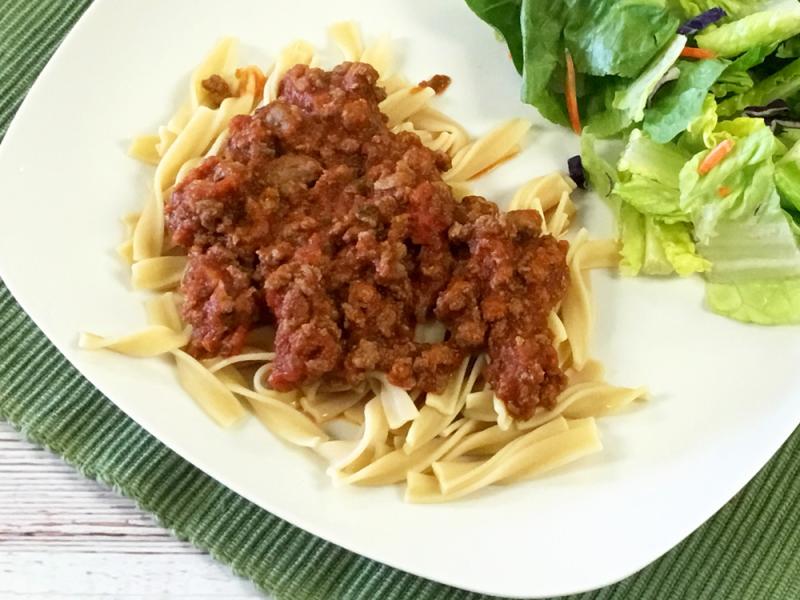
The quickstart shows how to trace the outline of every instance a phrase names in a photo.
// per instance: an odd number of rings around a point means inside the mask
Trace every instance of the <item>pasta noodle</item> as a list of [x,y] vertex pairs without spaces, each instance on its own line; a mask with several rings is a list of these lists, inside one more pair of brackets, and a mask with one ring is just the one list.
[[360,61],[364,53],[363,45],[360,34],[356,25],[352,22],[340,22],[329,27],[328,33],[332,40],[338,47],[342,54],[345,61],[354,62]]
[[161,325],[152,325],[138,332],[118,337],[108,338],[89,333],[81,334],[78,344],[82,349],[91,350],[105,349],[136,357],[151,357],[167,353],[185,346],[189,339],[189,330],[178,332]]
[[514,155],[520,150],[518,145],[531,127],[531,123],[523,119],[513,119],[499,126],[484,136],[462,148],[453,158],[453,164],[451,168],[444,176],[445,181],[450,182],[467,181],[481,174]]
[[411,116],[425,107],[430,100],[435,94],[433,89],[426,87],[421,88],[416,86],[403,88],[391,94],[379,104],[381,110],[388,118],[388,127],[395,127],[406,121]]
[[440,134],[449,134],[450,146],[447,151],[453,156],[463,149],[469,142],[469,135],[460,125],[442,113],[430,106],[426,106],[410,116],[410,121],[416,130],[432,132],[440,132]]
[[148,164],[157,165],[161,157],[159,150],[159,145],[162,138],[158,135],[145,135],[134,139],[129,148],[128,152],[130,156]]
[[[406,482],[406,501],[426,503],[454,500],[494,484],[506,484],[528,479],[601,449],[596,419],[646,396],[644,388],[616,387],[605,382],[602,364],[590,358],[593,317],[589,270],[616,266],[620,257],[616,241],[589,239],[585,229],[573,236],[568,254],[569,286],[560,306],[548,316],[548,325],[568,384],[550,407],[539,407],[528,420],[514,420],[485,379],[486,355],[465,358],[442,392],[418,396],[390,383],[385,374],[372,372],[362,386],[324,389],[319,383],[281,394],[265,385],[275,360],[274,331],[268,326],[249,332],[244,350],[236,356],[198,360],[183,350],[190,338],[190,329],[181,321],[179,288],[188,260],[167,247],[164,238],[164,199],[189,170],[222,147],[230,120],[275,99],[281,78],[295,64],[315,64],[320,60],[312,45],[300,40],[281,50],[272,69],[237,68],[236,40],[227,37],[218,43],[191,76],[187,100],[155,134],[137,137],[130,146],[130,155],[155,167],[152,191],[142,212],[123,218],[128,234],[117,253],[130,265],[133,288],[160,292],[148,299],[145,305],[149,326],[133,334],[109,338],[83,333],[78,345],[89,350],[105,349],[137,357],[164,355],[174,358],[178,380],[190,397],[220,426],[230,427],[252,414],[274,434],[291,445],[312,449],[328,463],[328,472],[335,483],[375,486]],[[433,107],[434,89],[412,85],[392,71],[394,61],[391,44],[386,36],[366,45],[355,24],[335,23],[327,32],[345,61],[366,61],[375,67],[388,94],[380,106],[394,132],[411,131],[428,147],[448,153],[453,166],[443,175],[458,200],[469,193],[469,182],[517,153],[531,125],[523,119],[512,119],[474,141],[462,126]],[[577,210],[572,200],[575,182],[557,172],[530,180],[514,194],[510,209],[534,209],[542,216],[542,231],[567,239]],[[440,322],[417,324],[415,340],[432,344],[443,341],[448,331]],[[202,82],[217,74],[237,93],[216,104]]]
[[117,253],[124,262],[129,265],[133,263],[133,246],[132,237],[139,219],[140,215],[139,213],[132,213],[125,216],[121,219],[126,231],[125,235],[125,239],[117,248]]
[[264,97],[262,103],[265,104],[273,100],[277,97],[278,87],[280,80],[291,67],[298,64],[310,64],[314,56],[314,50],[312,46],[306,42],[301,40],[293,43],[288,46],[279,54],[278,58],[266,83],[264,91]]
[[251,408],[260,421],[277,436],[294,445],[313,448],[326,441],[328,437],[323,430],[319,427],[309,418],[290,404],[270,395],[255,392],[235,383],[227,388],[233,393],[247,399]]
[[365,49],[360,58],[361,62],[364,62],[373,66],[380,76],[380,80],[389,94],[403,85],[402,78],[398,78],[393,81],[389,78],[392,74],[393,61],[392,44],[389,36],[382,36]]
[[183,327],[178,309],[178,297],[176,293],[172,292],[167,292],[149,299],[145,303],[145,305],[148,321],[151,325],[168,327],[174,331],[180,331]]
[[602,449],[595,423],[592,419],[586,425],[572,428],[564,421],[555,421],[510,442],[489,459],[472,463],[456,462],[440,462],[432,464],[433,476],[416,473],[409,473],[407,480],[406,499],[411,502],[439,502],[453,500],[493,484],[532,477]]
[[366,389],[354,389],[354,390],[325,394],[316,394],[313,396],[307,393],[300,398],[300,404],[303,411],[309,415],[318,423],[323,423],[331,420],[343,414],[348,410],[360,403],[366,395]]
[[187,263],[186,256],[160,256],[136,261],[131,268],[131,282],[134,288],[148,290],[157,290],[173,288],[180,283]]
[[185,391],[220,425],[224,427],[229,427],[234,425],[245,417],[247,413],[242,405],[225,385],[198,361],[183,351],[173,349],[172,353],[176,361],[178,379]]

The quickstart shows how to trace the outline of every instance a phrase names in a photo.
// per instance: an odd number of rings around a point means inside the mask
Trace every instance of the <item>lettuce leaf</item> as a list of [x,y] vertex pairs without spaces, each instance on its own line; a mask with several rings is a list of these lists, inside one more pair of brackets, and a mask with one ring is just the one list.
[[599,142],[590,127],[584,127],[581,137],[581,157],[584,170],[592,189],[602,197],[608,197],[619,179],[617,170],[601,153],[598,148]]
[[789,219],[783,210],[775,181],[776,167],[773,161],[778,143],[767,126],[759,119],[741,118],[720,123],[714,133],[712,143],[725,138],[735,140],[733,151],[708,173],[701,175],[696,168],[706,155],[705,151],[698,153],[683,168],[680,175],[680,207],[691,214],[699,253],[714,265],[707,279],[717,282],[727,282],[800,277],[800,250]]
[[681,35],[675,35],[673,41],[653,60],[639,77],[615,94],[612,107],[624,114],[630,124],[641,121],[644,117],[644,112],[648,101],[651,95],[656,89],[665,74],[675,63],[686,44],[687,38]]
[[780,44],[775,54],[777,58],[785,59],[786,58],[795,58],[800,57],[800,34],[787,40]]
[[722,57],[731,57],[740,55],[753,47],[778,43],[800,33],[800,4],[793,0],[789,2],[784,2],[774,7],[750,14],[734,21],[699,33],[695,38],[699,47],[712,50]]
[[522,26],[521,32],[523,48],[523,73],[522,100],[537,108],[544,118],[559,124],[567,125],[568,121],[563,92],[563,84],[559,86],[551,85],[553,78],[563,81],[564,73],[564,49],[562,37],[562,31],[565,25],[566,7],[563,0],[522,0],[520,19]]
[[665,223],[653,217],[643,214],[624,202],[621,206],[619,221],[620,228],[619,236],[622,246],[620,268],[621,273],[628,276],[645,275],[670,275],[674,273],[684,276],[707,270],[711,265],[697,254],[687,225],[682,223]]
[[761,106],[778,99],[783,99],[787,100],[800,92],[800,59],[797,59],[770,76],[762,80],[749,90],[725,100],[719,104],[718,113],[721,118],[740,114],[747,106]]
[[[656,0],[629,0],[622,2],[603,0],[566,0],[567,21],[564,31],[564,41],[573,58],[577,70],[585,74],[603,76],[610,75],[631,78],[637,77],[659,51],[672,40],[680,21],[666,10],[665,2]],[[526,23],[538,30],[541,26],[541,20]],[[549,4],[549,0],[542,0],[540,4]]]
[[677,80],[667,84],[655,94],[651,106],[646,112],[643,125],[643,129],[648,136],[656,142],[665,143],[670,141],[686,129],[695,118],[701,114],[704,101],[710,88],[728,65],[727,61],[714,60],[687,61],[683,60],[676,63],[680,73]]
[[[507,43],[512,57],[523,78],[522,100],[536,107],[547,120],[564,125],[568,124],[564,96],[565,50],[569,50],[576,66],[579,103],[584,123],[589,123],[598,113],[609,113],[599,121],[595,131],[609,136],[626,128],[631,122],[628,110],[611,110],[614,95],[629,79],[640,76],[642,72],[673,38],[680,21],[667,7],[667,0],[627,0],[620,2],[605,0],[467,0],[468,6],[482,19],[502,34]],[[634,90],[635,104],[643,90]],[[645,103],[650,91],[644,90]]]
[[506,43],[517,71],[521,74],[523,69],[523,50],[522,33],[520,25],[521,5],[523,0],[466,0],[467,5],[477,16],[500,32]]
[[680,198],[679,191],[642,177],[635,177],[630,180],[617,183],[613,189],[613,193],[623,201],[644,214],[657,217],[668,223],[681,222],[690,222],[689,216],[680,209]]
[[618,217],[619,241],[621,246],[620,253],[621,258],[619,268],[622,274],[628,276],[638,276],[642,270],[645,262],[646,232],[646,217],[634,208],[623,203],[620,208]]
[[754,46],[729,64],[712,88],[713,93],[718,97],[723,97],[729,94],[739,94],[747,91],[755,85],[749,70],[763,62],[775,50],[773,45]]
[[775,180],[776,186],[781,198],[783,207],[800,213],[800,142],[796,142],[791,148],[775,165]]
[[672,0],[672,7],[680,14],[682,18],[687,19],[714,8],[719,7],[723,9],[729,17],[736,19],[761,10],[770,4],[772,0]]
[[701,151],[704,149],[713,147],[714,143],[713,139],[714,131],[718,123],[717,112],[717,103],[713,94],[708,94],[703,102],[701,110],[697,117],[690,122],[685,131],[680,137],[677,142],[678,147],[693,154]]
[[680,221],[689,221],[689,214],[680,207],[679,172],[690,156],[672,144],[657,144],[639,130],[634,130],[631,134],[627,145],[618,163],[619,181],[614,185],[613,193],[624,202],[644,215],[655,217],[667,223],[674,223]]
[[678,175],[690,156],[673,144],[659,144],[653,141],[640,130],[633,130],[618,165],[619,172],[632,176],[642,176],[674,189],[678,190],[680,180]]
[[593,114],[590,114],[586,120],[587,124],[598,138],[607,138],[616,136],[625,130],[630,128],[632,124],[631,117],[624,111],[611,107],[609,102],[609,108]]
[[800,240],[800,212],[796,211],[792,209],[788,209],[784,212],[786,212],[789,222],[790,228],[795,236],[796,239]]
[[713,312],[740,321],[766,325],[772,325],[800,323],[800,277],[781,280],[755,280],[732,283],[709,283],[706,287],[706,303]]
[[788,129],[776,135],[776,138],[780,140],[784,145],[790,148],[794,146],[798,142],[800,142],[800,129]]
[[[711,138],[711,147],[725,139],[733,139],[746,137],[754,133],[758,133],[763,136],[761,140],[768,146],[768,137],[763,131],[768,128],[765,123],[761,118],[739,117],[734,119],[718,121],[718,123]],[[774,150],[775,139],[773,135],[772,140]]]
[[684,277],[692,274],[705,272],[711,269],[711,263],[703,257],[698,254],[688,226],[682,223],[660,223],[656,220],[652,220],[657,226],[656,236],[664,252],[666,259],[678,275]]
[[[747,133],[748,128],[754,131],[745,137],[737,139],[732,151],[715,167],[705,175],[698,174],[698,166],[707,155],[707,151],[699,152],[680,170],[680,208],[691,215],[696,239],[705,244],[715,235],[718,223],[722,220],[742,220],[754,214],[757,208],[772,201],[775,188],[773,180],[774,168],[772,157],[776,142],[769,128],[759,119],[744,118],[735,120],[740,123],[732,125],[733,130]],[[723,130],[722,135],[732,135]]]
[[714,282],[730,282],[800,277],[800,251],[787,214],[780,207],[777,195],[768,204],[762,205],[754,215],[745,219],[721,221],[718,225],[716,235],[706,244],[698,244],[698,252],[713,263],[713,268],[707,279]]

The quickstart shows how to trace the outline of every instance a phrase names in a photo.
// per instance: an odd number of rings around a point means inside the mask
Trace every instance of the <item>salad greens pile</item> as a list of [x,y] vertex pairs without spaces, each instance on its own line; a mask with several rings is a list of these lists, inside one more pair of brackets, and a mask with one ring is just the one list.
[[591,186],[609,201],[617,215],[621,245],[621,271],[628,275],[689,275],[700,272],[707,281],[706,303],[713,311],[739,320],[764,324],[800,323],[800,2],[793,0],[465,0],[471,9],[503,36],[522,79],[522,98],[549,120],[581,131],[581,165]]

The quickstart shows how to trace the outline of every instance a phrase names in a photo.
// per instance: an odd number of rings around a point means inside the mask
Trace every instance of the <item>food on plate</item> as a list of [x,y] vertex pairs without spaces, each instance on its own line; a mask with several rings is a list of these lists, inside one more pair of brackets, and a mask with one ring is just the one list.
[[575,182],[557,173],[534,179],[518,191],[507,214],[490,201],[469,192],[470,181],[515,154],[530,124],[515,118],[476,141],[431,103],[451,82],[441,73],[414,85],[391,71],[391,52],[386,39],[365,48],[357,28],[345,22],[330,29],[346,61],[325,70],[311,45],[298,41],[284,50],[267,73],[254,66],[236,68],[235,41],[224,39],[192,75],[189,101],[157,134],[135,139],[132,154],[155,165],[154,192],[141,214],[126,218],[131,234],[119,251],[131,264],[134,287],[162,292],[147,302],[149,328],[117,339],[84,334],[79,342],[86,349],[104,348],[136,356],[173,355],[182,387],[220,424],[231,427],[247,414],[246,405],[273,432],[290,443],[314,449],[329,462],[329,473],[338,481],[368,485],[407,482],[407,500],[429,503],[457,498],[491,484],[527,478],[601,449],[594,417],[643,397],[643,389],[617,388],[604,382],[602,366],[588,357],[592,318],[588,269],[616,265],[619,250],[613,241],[588,240],[584,229],[566,239],[576,209],[570,198]]
[[706,304],[712,311],[742,321],[763,324],[800,323],[800,52],[800,4],[795,0],[772,2],[729,0],[666,0],[618,3],[610,0],[504,3],[466,0],[475,13],[502,33],[523,80],[522,97],[549,120],[572,128],[582,135],[581,165],[573,164],[570,173],[583,171],[594,189],[607,198],[616,214],[622,255],[620,270],[626,275],[702,275],[706,281]]

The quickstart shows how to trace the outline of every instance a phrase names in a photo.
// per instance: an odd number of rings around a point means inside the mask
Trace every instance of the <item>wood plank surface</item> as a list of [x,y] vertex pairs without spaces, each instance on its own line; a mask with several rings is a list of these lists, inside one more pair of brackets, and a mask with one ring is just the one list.
[[50,600],[158,598],[170,599],[221,598],[235,600],[265,598],[254,586],[188,543],[177,540],[148,514],[138,509],[134,502],[95,482],[85,479],[58,457],[27,442],[7,424],[0,422],[0,599],[45,599]]

